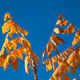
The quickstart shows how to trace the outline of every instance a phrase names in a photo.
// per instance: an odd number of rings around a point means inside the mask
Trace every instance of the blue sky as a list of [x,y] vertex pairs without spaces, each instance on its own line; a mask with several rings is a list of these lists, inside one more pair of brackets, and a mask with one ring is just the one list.
[[[72,23],[79,28],[80,28],[80,1],[78,0],[0,0],[0,38],[1,36],[0,43],[0,50],[4,41],[5,35],[2,34],[1,26],[3,25],[4,21],[4,15],[7,11],[8,12],[12,15],[14,21],[18,23],[18,25],[28,31],[29,34],[28,34],[27,38],[32,45],[32,49],[35,53],[35,54],[39,56],[40,60],[41,59],[42,53],[46,47],[46,43],[47,44],[52,33],[56,22],[57,21],[57,17],[53,16],[56,14],[62,14],[64,11],[65,13],[64,17],[70,21]],[[18,71],[16,72],[9,66],[7,70],[4,72],[3,68],[1,66],[0,71],[0,80],[30,80],[34,80],[33,74],[32,73],[30,69],[30,75],[28,75],[25,73],[24,66],[23,64],[19,63]],[[41,64],[38,71],[38,80],[48,80],[51,76],[53,72],[53,70],[49,72],[46,72],[46,67],[42,64]],[[58,35],[62,38],[65,39],[66,45],[62,44],[61,43],[59,48],[57,48],[59,52],[61,52],[66,49],[73,44],[69,43],[69,42],[73,40],[75,34],[74,33],[69,36],[67,35]],[[73,77],[72,73],[69,74],[71,78],[71,80],[76,77],[77,78],[79,78],[78,73],[77,71]],[[56,55],[56,53],[52,54],[55,55]]]

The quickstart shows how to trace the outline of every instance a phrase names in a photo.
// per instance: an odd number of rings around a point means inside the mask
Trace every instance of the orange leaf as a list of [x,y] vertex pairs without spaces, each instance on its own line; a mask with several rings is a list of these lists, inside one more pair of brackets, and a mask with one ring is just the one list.
[[64,75],[63,78],[65,80],[71,80],[69,76],[68,75]]
[[52,76],[49,80],[55,80]]
[[18,66],[18,62],[17,59],[14,63],[11,59],[10,61],[11,65],[16,72],[17,70]]
[[60,26],[64,26],[68,23],[67,19],[63,19],[60,24]]
[[53,68],[54,72],[56,69],[56,65],[54,61],[53,62]]
[[12,16],[8,13],[6,13],[4,17],[4,21],[7,21],[7,17],[8,18],[12,19]]
[[79,43],[79,37],[77,36],[76,35],[72,43],[73,46],[78,43]]
[[52,68],[51,61],[49,59],[45,61],[46,63],[46,70],[47,72],[51,70]]

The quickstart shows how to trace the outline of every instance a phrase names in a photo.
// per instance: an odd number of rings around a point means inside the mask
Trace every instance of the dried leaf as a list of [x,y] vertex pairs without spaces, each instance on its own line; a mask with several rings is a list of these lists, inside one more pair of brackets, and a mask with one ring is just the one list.
[[49,59],[45,61],[46,63],[46,70],[47,72],[51,70],[52,68],[51,61]]
[[69,76],[68,75],[64,75],[63,78],[65,80],[71,80]]
[[78,36],[79,38],[80,34],[80,29],[78,29],[78,33],[77,31],[76,36]]
[[68,22],[67,19],[63,19],[60,24],[60,26],[64,26],[67,25]]
[[46,49],[45,49],[42,55],[42,61],[46,53]]
[[62,77],[62,75],[63,77],[66,72],[67,70],[69,73],[69,69],[67,65],[63,62],[58,66],[58,67],[53,74],[53,76],[57,78],[57,79],[61,79]]
[[62,16],[66,13],[61,13],[63,14],[59,15],[59,20],[60,20],[64,17]]
[[58,25],[63,21],[60,20],[59,19],[56,23],[56,25]]
[[70,24],[67,28],[67,32],[69,36],[71,33],[75,32],[75,29],[73,24]]
[[17,70],[18,66],[18,62],[17,59],[14,63],[11,59],[10,61],[11,65],[16,72]]
[[74,46],[70,47],[67,49],[72,51],[76,48]]
[[54,72],[56,69],[56,65],[54,61],[53,62],[53,68]]
[[59,47],[58,39],[54,36],[51,36],[50,39],[52,43],[58,47]]
[[52,76],[49,80],[55,80]]
[[8,18],[12,19],[12,16],[8,13],[6,13],[4,17],[4,21],[7,21],[7,17]]
[[55,28],[54,27],[54,32],[58,34],[64,32],[64,30],[63,29]]
[[77,69],[77,67],[71,67],[71,70],[72,74],[76,74],[75,73]]

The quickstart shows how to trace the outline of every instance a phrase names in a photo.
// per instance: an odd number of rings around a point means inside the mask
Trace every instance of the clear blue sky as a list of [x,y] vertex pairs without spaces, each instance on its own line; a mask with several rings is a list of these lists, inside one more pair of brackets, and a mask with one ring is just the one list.
[[[8,12],[12,15],[14,22],[15,20],[18,24],[20,26],[29,32],[28,36],[27,37],[27,38],[30,42],[32,45],[32,49],[39,57],[41,60],[42,53],[46,47],[46,43],[47,44],[52,33],[56,22],[57,21],[57,17],[53,16],[56,14],[62,14],[64,11],[65,13],[64,17],[70,21],[72,23],[79,28],[80,28],[80,0],[0,0],[0,38],[1,36],[0,41],[0,50],[4,41],[5,35],[2,34],[1,26],[3,25],[4,21],[4,15],[7,11]],[[4,73],[3,67],[0,67],[0,80],[6,80],[4,79],[9,80],[34,80],[33,74],[32,73],[30,69],[30,75],[28,75],[25,73],[24,66],[22,63],[19,63],[18,71],[16,73],[12,68],[10,65],[7,70]],[[38,80],[48,80],[51,76],[53,72],[54,71],[46,72],[46,67],[42,64],[41,64],[38,71]],[[69,42],[73,40],[74,36],[74,34],[73,34],[68,37],[67,33],[65,37],[65,35],[60,35],[61,38],[65,39],[65,43],[67,43],[66,45],[62,44],[61,44],[59,48],[57,48],[59,52],[61,52],[73,44],[69,43]],[[77,71],[73,77],[72,73],[69,74],[71,78],[71,80],[76,77],[77,78],[79,78]],[[54,55],[56,55],[55,53]]]

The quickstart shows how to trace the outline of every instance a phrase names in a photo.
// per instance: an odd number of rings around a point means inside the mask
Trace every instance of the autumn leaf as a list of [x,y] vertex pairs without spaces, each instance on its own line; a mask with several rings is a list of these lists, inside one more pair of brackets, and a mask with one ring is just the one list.
[[10,55],[7,55],[6,60],[5,58],[3,66],[4,68],[4,72],[6,70],[10,63],[9,62]]
[[67,49],[72,51],[76,48],[74,46],[70,47]]
[[56,69],[56,65],[54,61],[53,62],[53,68],[54,72]]
[[79,44],[79,37],[77,36],[76,35],[72,43],[73,46],[77,44],[78,42]]
[[51,36],[50,39],[52,43],[58,47],[59,46],[59,42],[63,44],[65,44],[64,40],[59,37],[55,35],[53,36]]
[[42,61],[46,53],[46,48],[42,54]]
[[45,62],[46,67],[46,71],[49,72],[52,68],[51,62],[48,58]]
[[62,62],[55,71],[52,75],[58,79],[61,79],[62,77],[62,75],[63,77],[66,72],[67,70],[69,73],[69,69],[67,65],[63,62]]
[[17,70],[18,66],[18,62],[17,59],[14,63],[11,59],[10,61],[11,65],[16,72]]
[[7,17],[8,18],[12,19],[12,16],[8,13],[6,13],[4,17],[4,21],[7,21]]
[[80,29],[78,29],[78,33],[77,31],[76,36],[78,36],[79,38],[80,34]]
[[74,50],[73,52],[69,57],[67,61],[67,63],[71,65],[73,69],[71,70],[73,70],[72,73],[74,74],[76,70],[76,69],[79,64],[80,58],[79,60],[80,57],[78,48],[77,50]]
[[73,24],[70,24],[67,28],[67,32],[69,36],[71,33],[75,32],[75,29]]
[[54,27],[54,32],[58,34],[64,32],[64,30],[63,29],[55,28]]
[[60,20],[59,19],[56,23],[56,25],[58,25],[63,21]]
[[55,80],[52,76],[49,80]]
[[20,26],[20,34],[24,37],[25,34],[27,37],[28,33],[28,32],[22,28]]
[[65,80],[71,80],[69,76],[68,75],[64,75],[63,78]]
[[62,16],[66,13],[61,13],[63,14],[59,15],[59,20],[60,20],[64,17]]
[[32,59],[30,57],[26,56],[25,59],[25,71],[28,75],[29,74],[29,70],[30,66],[28,66],[29,61],[31,63],[32,63]]
[[75,73],[77,69],[77,67],[73,67],[72,65],[71,70],[72,74],[76,74]]
[[60,24],[60,26],[64,26],[68,23],[67,19],[63,19]]

